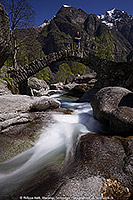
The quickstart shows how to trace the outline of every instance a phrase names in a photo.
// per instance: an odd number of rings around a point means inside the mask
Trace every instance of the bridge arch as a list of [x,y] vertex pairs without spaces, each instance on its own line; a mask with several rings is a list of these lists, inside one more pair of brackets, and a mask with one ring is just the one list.
[[[126,80],[125,79],[124,75],[126,74],[126,76],[133,74],[133,67],[129,67],[131,65],[133,66],[133,63],[123,63],[113,62],[101,59],[94,54],[96,53],[92,51],[80,50],[75,50],[67,49],[69,50],[64,50],[57,52],[50,53],[50,54],[39,60],[36,60],[30,63],[30,64],[23,67],[19,67],[17,70],[12,68],[8,71],[9,77],[11,77],[15,83],[16,83],[19,88],[22,86],[26,87],[27,82],[28,78],[32,76],[44,68],[53,64],[53,63],[65,60],[73,60],[84,64],[89,66],[91,69],[97,73],[97,77],[98,81],[96,85],[99,89],[105,86],[117,86],[121,85],[122,86],[124,85]],[[130,87],[130,83],[127,87],[128,88]],[[121,80],[119,76],[119,74],[121,76]],[[117,80],[120,79],[119,81]]]

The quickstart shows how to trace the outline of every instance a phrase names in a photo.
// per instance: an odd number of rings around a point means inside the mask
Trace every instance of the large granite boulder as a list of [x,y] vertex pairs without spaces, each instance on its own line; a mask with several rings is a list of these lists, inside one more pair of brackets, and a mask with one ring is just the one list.
[[9,55],[11,51],[11,46],[10,35],[9,22],[9,18],[2,5],[0,3],[0,69],[4,63]]
[[133,93],[130,91],[124,88],[118,87],[106,87],[97,92],[94,96],[91,102],[91,104],[93,108],[94,118],[100,121],[101,122],[110,124],[111,129],[115,132],[131,132],[133,129]]

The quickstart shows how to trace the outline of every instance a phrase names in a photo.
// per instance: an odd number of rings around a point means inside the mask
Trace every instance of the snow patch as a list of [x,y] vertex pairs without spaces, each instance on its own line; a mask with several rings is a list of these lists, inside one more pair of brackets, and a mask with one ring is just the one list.
[[107,11],[108,14],[111,18],[112,16],[113,15],[115,10],[117,9],[113,8],[112,10]]
[[67,8],[72,6],[64,5],[62,6]]
[[38,27],[43,28],[47,25],[49,24],[47,23],[43,23]]
[[102,21],[102,23],[103,23],[110,27],[111,28],[115,25],[113,23],[109,23],[105,21]]
[[52,19],[48,20],[48,22],[45,22],[43,23],[38,27],[43,28],[48,25],[50,24],[51,20],[55,18],[56,16],[55,14]]

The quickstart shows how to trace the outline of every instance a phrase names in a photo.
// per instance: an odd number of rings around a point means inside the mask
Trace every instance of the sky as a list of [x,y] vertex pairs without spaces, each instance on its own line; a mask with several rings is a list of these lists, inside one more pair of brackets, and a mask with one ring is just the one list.
[[84,10],[86,13],[91,14],[103,14],[108,10],[110,10],[114,8],[118,9],[123,10],[132,15],[133,15],[133,0],[28,0],[28,1],[32,6],[36,14],[35,19],[35,26],[38,26],[42,24],[44,20],[45,19],[49,20],[49,19],[53,18],[53,17],[61,7],[63,5],[69,5],[76,8],[80,8]]

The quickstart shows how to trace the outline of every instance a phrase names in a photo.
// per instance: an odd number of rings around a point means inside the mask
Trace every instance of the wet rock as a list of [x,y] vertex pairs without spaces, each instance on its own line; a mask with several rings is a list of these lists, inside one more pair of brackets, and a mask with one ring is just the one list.
[[11,51],[11,46],[10,35],[10,31],[9,26],[10,22],[9,18],[2,5],[0,3],[0,68],[1,68],[9,55]]
[[105,174],[107,175],[112,174],[116,175],[119,174],[122,168],[123,164],[123,160],[126,156],[124,149],[118,138],[112,137],[101,136],[94,134],[87,134],[87,135],[82,137],[80,146],[81,148],[81,156],[83,164],[85,164],[85,163],[90,167],[90,171],[92,170],[93,173],[95,173],[95,170]]

